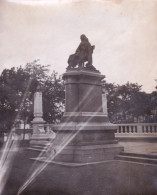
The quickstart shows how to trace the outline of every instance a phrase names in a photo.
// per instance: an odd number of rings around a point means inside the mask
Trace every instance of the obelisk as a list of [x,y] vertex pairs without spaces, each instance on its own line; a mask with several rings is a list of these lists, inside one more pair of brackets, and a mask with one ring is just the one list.
[[39,87],[38,86],[37,90],[34,95],[34,118],[32,122],[31,122],[33,125],[33,132],[32,136],[30,140],[30,145],[43,145],[47,144],[47,143],[51,138],[52,137],[48,134],[46,134],[46,132],[44,128],[44,124],[45,122],[43,119],[43,106],[42,97],[42,93]]
[[44,133],[44,125],[42,125],[46,122],[43,119],[43,108],[42,97],[42,93],[39,89],[39,87],[36,93],[35,91],[34,98],[34,118],[32,122],[33,126],[33,134]]

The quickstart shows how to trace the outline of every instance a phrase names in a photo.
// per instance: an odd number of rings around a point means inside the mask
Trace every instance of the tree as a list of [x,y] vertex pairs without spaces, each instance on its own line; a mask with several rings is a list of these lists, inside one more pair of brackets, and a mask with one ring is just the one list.
[[[64,110],[65,98],[64,85],[61,77],[54,70],[52,74],[49,73],[49,65],[41,65],[38,59],[34,61],[26,64],[24,68],[20,67],[16,68],[14,67],[10,69],[5,69],[0,76],[0,130],[9,131],[11,127],[18,119],[22,119],[26,123],[30,123],[33,119],[33,103],[34,95],[39,85],[43,95],[43,119],[49,123],[55,123],[60,121],[62,115]],[[123,123],[134,122],[134,118],[138,118],[141,116],[147,116],[154,115],[154,119],[157,118],[157,92],[155,91],[150,94],[146,94],[145,92],[141,92],[141,86],[136,83],[129,83],[129,82],[124,85],[117,85],[113,83],[107,83],[105,80],[104,83],[106,90],[108,102],[108,110],[110,121],[114,123]]]
[[1,94],[0,101],[0,119],[1,123],[0,124],[0,128],[4,130],[10,129],[12,125],[16,118],[16,114],[14,113],[18,110],[16,109],[20,109],[20,106],[19,106],[21,102],[23,94],[24,94],[25,82],[29,77],[28,78],[29,75],[24,72],[21,67],[17,69],[13,68],[9,69],[5,69],[2,73],[0,77],[0,91],[2,95]]
[[[140,121],[138,120],[140,116],[147,116],[151,115],[152,108],[151,101],[151,95],[149,94],[144,93],[146,92],[138,92],[134,93],[131,97],[130,102],[130,112],[133,116],[137,118],[137,122]],[[146,120],[145,122],[147,122]]]
[[132,106],[130,103],[132,97],[135,93],[139,93],[141,89],[141,86],[136,83],[130,83],[128,82],[124,85],[116,85],[112,83],[105,83],[105,87],[107,92],[108,106],[108,110],[110,121],[114,123],[120,123],[133,122],[134,118],[133,120]]
[[43,87],[42,86],[43,96],[43,106],[44,118],[48,123],[52,123],[59,122],[63,114],[65,101],[65,95],[63,82],[60,75],[59,77],[58,74],[55,72],[53,72],[51,76],[47,79]]
[[153,122],[157,122],[157,91],[153,91],[150,95],[151,103],[151,113],[153,117]]
[[44,118],[47,122],[54,123],[60,119],[62,114],[62,110],[64,106],[64,86],[60,76],[59,77],[55,71],[49,76],[49,65],[41,65],[38,60],[26,64],[24,68],[21,67],[17,68],[14,67],[10,69],[4,69],[0,77],[0,93],[2,94],[0,98],[0,128],[6,131],[10,130],[12,125],[14,124],[17,119],[21,119],[26,122],[30,122],[33,118],[33,100],[34,94],[39,84],[43,93],[44,111]]

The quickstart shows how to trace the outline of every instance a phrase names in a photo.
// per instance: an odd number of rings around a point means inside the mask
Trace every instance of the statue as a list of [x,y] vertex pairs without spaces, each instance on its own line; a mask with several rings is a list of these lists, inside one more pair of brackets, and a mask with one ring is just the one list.
[[[68,61],[69,66],[68,67],[67,69],[73,68],[77,66],[77,64],[79,68],[82,68],[87,67],[85,68],[96,70],[94,66],[92,64],[92,54],[95,47],[94,44],[92,47],[90,43],[91,42],[89,42],[87,37],[83,34],[80,36],[81,42],[78,47],[75,53],[75,54],[70,55]],[[87,62],[86,64],[84,63]]]

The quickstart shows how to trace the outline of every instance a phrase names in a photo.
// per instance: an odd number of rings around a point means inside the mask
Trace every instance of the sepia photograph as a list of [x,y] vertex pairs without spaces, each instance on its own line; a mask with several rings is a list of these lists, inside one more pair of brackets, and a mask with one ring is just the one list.
[[157,23],[157,0],[0,0],[0,195],[128,195],[157,195]]

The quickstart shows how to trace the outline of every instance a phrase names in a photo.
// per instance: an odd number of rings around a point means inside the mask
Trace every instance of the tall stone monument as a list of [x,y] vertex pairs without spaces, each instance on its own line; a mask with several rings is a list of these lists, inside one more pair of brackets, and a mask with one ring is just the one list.
[[66,73],[64,73],[63,78],[65,82],[65,91],[66,99],[65,112],[59,125],[54,126],[54,131],[57,132],[57,135],[64,135],[66,136],[71,134],[74,135],[73,138],[65,148],[57,155],[55,159],[56,161],[73,162],[79,163],[94,162],[109,160],[114,159],[114,156],[121,152],[124,149],[118,143],[116,139],[114,134],[117,130],[117,126],[110,123],[107,114],[103,112],[102,97],[102,86],[101,81],[105,76],[100,74],[100,73],[92,64],[92,54],[95,47],[90,44],[87,37],[85,35],[81,35],[81,42],[77,49],[75,53],[71,55],[68,60],[68,65]]
[[105,87],[103,83],[102,84],[102,103],[103,111],[104,115],[108,116],[107,105],[107,97]]
[[34,95],[34,118],[32,122],[33,126],[33,134],[38,134],[44,132],[44,125],[42,125],[46,122],[43,119],[43,109],[42,96],[42,92],[41,92],[39,87],[38,86],[37,90]]
[[33,134],[30,140],[30,144],[33,145],[44,145],[48,143],[51,139],[52,138],[52,134],[50,134],[46,133],[45,129],[44,128],[44,124],[47,122],[43,120],[43,106],[42,97],[42,93],[40,89],[40,87],[38,87],[37,90],[34,95],[34,118],[32,122],[31,122],[33,125]]

